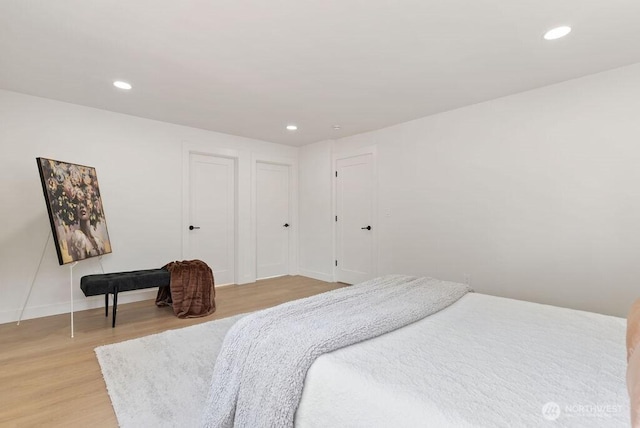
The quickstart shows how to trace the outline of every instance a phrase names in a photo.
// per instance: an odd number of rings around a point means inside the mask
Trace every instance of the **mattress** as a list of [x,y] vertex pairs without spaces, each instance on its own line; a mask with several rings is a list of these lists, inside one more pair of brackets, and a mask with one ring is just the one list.
[[382,336],[323,355],[316,360],[307,373],[302,397],[295,419],[297,427],[570,427],[629,427],[629,407],[625,381],[626,358],[625,319],[474,293],[469,293],[451,306],[425,319]]

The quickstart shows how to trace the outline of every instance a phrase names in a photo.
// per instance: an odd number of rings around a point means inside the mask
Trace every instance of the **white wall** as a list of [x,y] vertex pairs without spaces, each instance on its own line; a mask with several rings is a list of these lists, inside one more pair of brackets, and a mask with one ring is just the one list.
[[[300,149],[299,170],[300,274],[330,281],[333,271],[332,154],[374,144],[378,147],[380,235],[379,273],[401,272],[428,275],[459,281],[468,273],[477,291],[619,315],[623,315],[638,293],[640,234],[638,219],[640,211],[640,120],[640,65],[635,65],[339,140],[317,143]],[[242,282],[251,281],[255,249],[251,239],[250,190],[252,161],[258,153],[270,158],[297,158],[299,149],[108,112],[0,90],[0,322],[16,320],[50,228],[34,157],[41,156],[90,165],[97,168],[114,253],[103,258],[106,271],[154,268],[182,257],[182,158],[185,145],[233,149],[240,153],[243,177],[239,205],[244,208],[239,219],[241,258],[239,277]],[[49,245],[27,309],[26,318],[68,311],[68,267],[59,267],[53,244]],[[79,276],[100,272],[96,259],[82,261],[75,269],[74,299],[77,309],[102,306],[102,298],[85,299],[77,284]],[[123,294],[122,302],[152,297],[153,291]]]
[[[0,297],[0,323],[17,320],[50,228],[35,159],[40,156],[93,166],[97,169],[113,252],[103,257],[103,264],[107,272],[161,267],[168,262],[182,258],[182,159],[184,145],[218,148],[231,148],[238,151],[241,157],[239,204],[243,209],[238,223],[242,261],[254,260],[255,246],[250,240],[251,172],[251,159],[259,153],[274,158],[280,157],[297,158],[296,148],[159,122],[0,90]],[[55,249],[50,242],[25,313],[26,318],[69,312],[69,267],[58,265]],[[101,272],[96,258],[79,263],[75,269],[74,299],[77,310],[104,305],[103,297],[85,298],[79,287],[79,278],[83,275]],[[240,264],[239,277],[243,283],[255,279],[255,266],[245,262]],[[151,298],[156,291],[128,292],[120,297],[121,302]]]
[[[332,145],[334,153],[374,144],[378,147],[380,232],[379,271],[427,275],[462,282],[465,274],[471,274],[471,284],[475,291],[624,316],[633,299],[640,296],[640,165],[640,64],[627,67],[594,75],[339,140]],[[331,237],[323,234],[321,241],[301,239],[301,255],[313,252],[315,260],[326,260]],[[320,167],[313,178],[301,176],[315,192],[324,195],[331,190],[331,176]],[[313,149],[301,148],[305,164],[325,164],[332,151],[331,144]],[[317,204],[313,210],[301,205],[302,224],[317,223],[331,214],[329,205]]]

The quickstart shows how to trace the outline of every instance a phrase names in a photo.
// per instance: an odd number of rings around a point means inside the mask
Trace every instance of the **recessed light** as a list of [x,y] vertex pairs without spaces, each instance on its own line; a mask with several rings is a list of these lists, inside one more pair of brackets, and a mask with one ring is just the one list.
[[126,82],[122,81],[114,81],[113,84],[116,87],[120,89],[127,90],[128,90],[132,89],[132,85]]
[[336,131],[341,129],[341,126],[337,124],[335,125],[333,125],[333,129],[336,130]]
[[571,32],[571,27],[567,26],[561,26],[552,29],[548,31],[544,34],[544,39],[547,40],[553,40],[561,38],[567,35]]
[[298,129],[299,128],[295,125],[287,125],[286,128],[287,130],[294,131]]

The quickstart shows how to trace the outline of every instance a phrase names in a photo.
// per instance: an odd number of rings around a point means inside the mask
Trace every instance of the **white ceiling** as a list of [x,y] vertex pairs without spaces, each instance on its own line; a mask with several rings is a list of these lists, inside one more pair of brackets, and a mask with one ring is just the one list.
[[[0,5],[0,88],[158,120],[285,144],[298,145],[350,135],[640,61],[640,1],[632,0],[241,0],[1,0]],[[541,38],[545,30],[564,23],[574,28],[568,37],[548,43]],[[126,94],[111,85],[116,78],[133,83],[134,89]],[[284,130],[288,122],[299,125],[297,133]],[[341,130],[334,131],[333,124],[341,124]]]

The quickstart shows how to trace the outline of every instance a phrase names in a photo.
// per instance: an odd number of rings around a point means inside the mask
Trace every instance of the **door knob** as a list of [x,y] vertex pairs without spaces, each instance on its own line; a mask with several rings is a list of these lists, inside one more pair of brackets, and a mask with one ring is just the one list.
[[287,223],[286,222],[283,226],[283,227],[288,228],[290,225]]
[[196,226],[190,225],[189,228],[189,230],[199,229],[201,228]]
[[360,228],[362,229],[370,230],[372,229],[371,226],[367,226],[365,227]]

